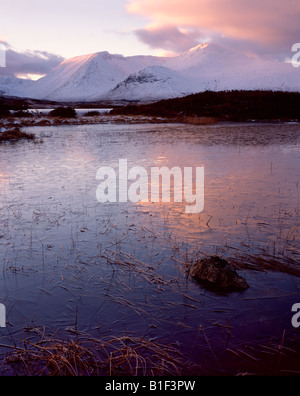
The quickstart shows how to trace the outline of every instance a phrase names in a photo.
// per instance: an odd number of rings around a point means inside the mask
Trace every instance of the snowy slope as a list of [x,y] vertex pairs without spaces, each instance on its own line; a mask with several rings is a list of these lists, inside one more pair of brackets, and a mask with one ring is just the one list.
[[128,100],[148,100],[178,97],[207,90],[217,91],[228,90],[259,90],[300,91],[300,72],[287,63],[274,62],[251,58],[232,50],[211,43],[198,46],[174,58],[168,58],[164,60],[164,68],[148,68],[137,73],[130,75],[127,79],[105,94],[93,97],[93,99]]
[[[175,58],[170,58],[165,61],[164,71],[161,76],[160,69],[147,69],[137,74],[131,76],[121,84],[106,94],[106,98],[112,99],[137,100],[163,99],[183,96],[194,93],[209,90],[215,91],[230,90],[266,90],[289,91],[300,91],[300,72],[287,63],[274,62],[251,58],[232,50],[229,50],[214,44],[204,44],[196,47]],[[145,73],[154,75],[153,81],[141,78]]]
[[151,66],[131,75],[113,89],[101,96],[98,95],[90,99],[95,100],[99,100],[103,99],[132,101],[133,100],[151,100],[173,98],[185,96],[194,91],[194,84],[193,80],[177,72],[162,66]]
[[19,96],[22,91],[34,85],[34,81],[21,79],[14,77],[6,77],[0,76],[0,95],[13,96]]
[[172,59],[168,66],[176,70],[182,70],[185,75],[193,76],[200,90],[208,89],[218,91],[222,90],[245,89],[253,90],[260,89],[275,90],[300,91],[300,73],[289,64],[275,61],[266,61],[256,58],[250,58],[233,50],[231,50],[212,43],[198,46],[188,51],[177,58]]
[[40,99],[63,101],[120,100],[153,100],[178,97],[207,90],[215,91],[241,89],[249,90],[264,89],[273,90],[300,91],[300,72],[287,63],[274,62],[251,58],[237,52],[211,43],[195,47],[178,56],[171,58],[163,58],[148,56],[125,57],[120,55],[112,55],[107,52],[103,52],[77,57],[64,61],[46,76],[36,82],[27,82],[23,80],[0,80],[0,90],[8,95],[15,95]]
[[129,75],[150,65],[163,63],[165,61],[159,58],[138,56],[134,57],[124,57],[120,55],[112,55],[107,52],[93,54],[74,58],[65,61],[46,76],[38,81],[33,87],[23,91],[24,95],[35,98],[68,101],[85,100],[95,95],[101,95],[114,87],[129,76]]
[[169,58],[167,66],[168,67],[174,70],[181,70],[190,71],[193,75],[198,74],[211,68],[220,70],[229,66],[246,64],[249,60],[248,57],[233,50],[228,49],[212,43],[206,43],[195,47],[174,58]]

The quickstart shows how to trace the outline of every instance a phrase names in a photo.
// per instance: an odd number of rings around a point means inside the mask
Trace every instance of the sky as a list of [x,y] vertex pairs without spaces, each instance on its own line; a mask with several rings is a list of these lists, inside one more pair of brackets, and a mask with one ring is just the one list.
[[204,42],[211,41],[240,51],[250,55],[283,60],[291,56],[292,45],[300,41],[300,0],[128,0],[22,0],[6,1],[2,0],[0,10],[0,41],[6,48],[7,68],[0,68],[0,75],[15,75],[23,77],[35,77],[46,74],[63,60],[70,57],[103,51],[126,55],[162,55],[173,56]]

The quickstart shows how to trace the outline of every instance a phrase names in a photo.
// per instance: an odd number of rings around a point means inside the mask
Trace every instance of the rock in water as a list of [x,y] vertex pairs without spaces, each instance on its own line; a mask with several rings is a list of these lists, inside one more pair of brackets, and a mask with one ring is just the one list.
[[218,292],[226,292],[243,291],[249,288],[249,286],[245,279],[238,275],[236,271],[230,266],[228,262],[218,257],[211,257],[211,258],[198,261],[194,264],[190,272],[191,277],[208,289]]

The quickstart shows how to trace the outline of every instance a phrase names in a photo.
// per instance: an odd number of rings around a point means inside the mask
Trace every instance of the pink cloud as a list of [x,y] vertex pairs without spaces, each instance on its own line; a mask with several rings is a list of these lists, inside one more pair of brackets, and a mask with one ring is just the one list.
[[300,41],[300,25],[299,21],[300,9],[300,2],[292,0],[187,0],[179,0],[127,0],[127,11],[131,13],[142,15],[148,17],[150,22],[162,26],[170,26],[200,30],[211,37],[222,37],[227,40],[232,40],[243,41],[246,43],[256,43],[260,46],[264,46],[265,50],[276,51],[290,50],[292,44]]
[[176,53],[180,53],[185,51],[199,44],[199,39],[204,35],[198,30],[186,30],[180,29],[175,26],[153,26],[149,26],[144,29],[139,29],[134,32],[140,40],[148,45],[152,48],[166,49],[171,52]]

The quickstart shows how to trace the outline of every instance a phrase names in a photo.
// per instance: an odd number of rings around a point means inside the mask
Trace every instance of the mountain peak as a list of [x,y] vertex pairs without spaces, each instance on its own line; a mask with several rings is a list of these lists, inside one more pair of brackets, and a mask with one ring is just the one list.
[[237,51],[214,43],[209,42],[200,44],[176,57],[170,58],[165,58],[149,56],[132,56],[114,55],[106,51],[80,56],[66,60],[37,82],[32,82],[28,85],[21,81],[12,81],[4,80],[0,81],[0,92],[7,94],[12,91],[15,95],[40,99],[48,99],[60,101],[87,101],[95,97],[108,98],[126,98],[142,100],[173,97],[208,90],[259,89],[300,91],[300,82],[299,73],[288,65],[282,63],[256,61]]
[[237,55],[245,58],[247,56],[233,49],[230,49],[219,44],[214,43],[210,42],[205,42],[207,43],[200,44],[192,48],[185,52],[181,55],[205,54],[225,54],[230,56],[231,55]]
[[203,43],[196,46],[186,51],[186,53],[190,53],[198,51],[207,49],[209,47],[213,46],[213,44],[208,42],[204,43]]

